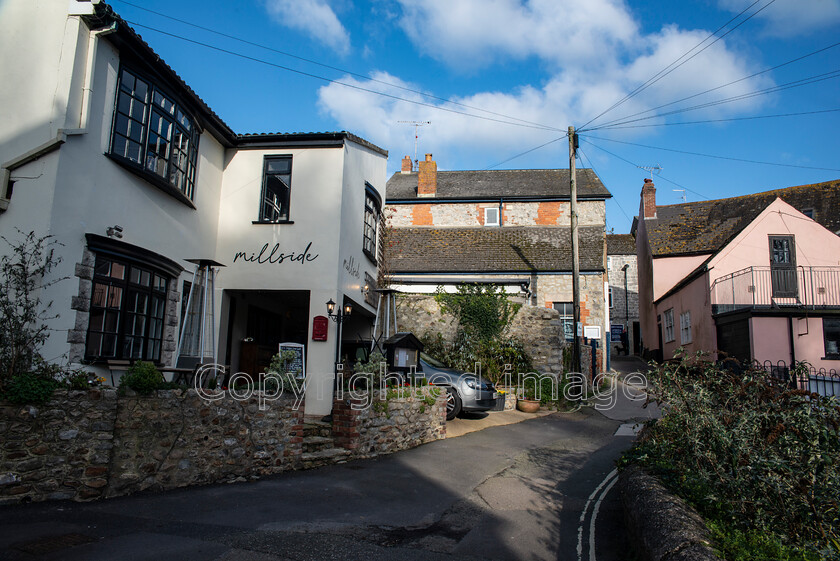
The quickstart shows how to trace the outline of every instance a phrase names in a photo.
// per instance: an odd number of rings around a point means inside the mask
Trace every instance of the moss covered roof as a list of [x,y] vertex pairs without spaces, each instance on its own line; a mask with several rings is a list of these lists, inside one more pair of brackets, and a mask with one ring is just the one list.
[[660,206],[656,206],[657,218],[644,220],[652,253],[656,257],[715,253],[735,237],[778,197],[800,211],[810,211],[814,220],[833,232],[840,233],[840,180],[792,187],[725,199]]
[[[572,270],[570,228],[496,227],[478,228],[394,228],[389,230],[385,250],[391,272],[398,273],[517,272],[566,271]],[[603,271],[604,230],[600,227],[581,227],[579,231],[580,271]]]

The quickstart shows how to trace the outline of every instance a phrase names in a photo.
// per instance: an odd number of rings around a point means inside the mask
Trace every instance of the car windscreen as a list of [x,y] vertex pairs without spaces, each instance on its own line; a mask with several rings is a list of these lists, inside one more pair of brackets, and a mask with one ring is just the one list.
[[420,358],[425,362],[431,366],[438,368],[448,368],[446,365],[435,359],[424,352],[420,352]]

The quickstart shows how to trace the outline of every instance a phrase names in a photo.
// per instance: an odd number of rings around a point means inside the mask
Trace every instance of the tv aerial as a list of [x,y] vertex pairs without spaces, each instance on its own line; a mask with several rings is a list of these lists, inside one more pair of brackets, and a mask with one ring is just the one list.
[[415,131],[414,140],[414,162],[417,163],[417,153],[419,134],[419,127],[429,125],[431,125],[431,121],[398,121],[399,124],[406,124],[414,127]]

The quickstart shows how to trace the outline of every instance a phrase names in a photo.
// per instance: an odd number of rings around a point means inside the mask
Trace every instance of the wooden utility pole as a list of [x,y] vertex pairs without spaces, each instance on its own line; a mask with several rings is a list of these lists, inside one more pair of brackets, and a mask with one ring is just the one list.
[[577,329],[580,323],[579,253],[578,232],[577,192],[576,181],[576,159],[577,137],[574,126],[568,126],[570,173],[570,203],[571,225],[572,267],[573,313],[573,327],[574,333],[572,355],[572,370],[577,373],[581,373],[580,337]]

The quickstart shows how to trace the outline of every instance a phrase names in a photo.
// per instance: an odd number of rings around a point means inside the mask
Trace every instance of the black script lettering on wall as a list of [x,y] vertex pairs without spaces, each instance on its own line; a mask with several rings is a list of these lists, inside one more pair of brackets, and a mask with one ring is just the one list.
[[293,251],[287,252],[281,252],[279,243],[275,244],[269,252],[269,243],[264,244],[259,252],[253,252],[241,251],[236,253],[233,259],[234,264],[240,260],[253,263],[261,264],[280,264],[297,262],[303,265],[318,258],[318,254],[312,254],[311,251],[312,242],[309,242],[303,251],[297,252]]

